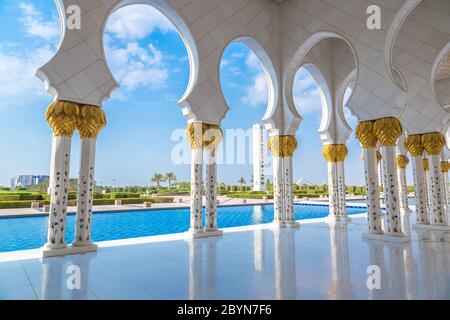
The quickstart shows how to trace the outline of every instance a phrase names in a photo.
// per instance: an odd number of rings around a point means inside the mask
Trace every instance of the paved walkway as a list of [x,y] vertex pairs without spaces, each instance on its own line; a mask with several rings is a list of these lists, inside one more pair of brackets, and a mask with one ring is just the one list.
[[[183,234],[99,243],[98,252],[42,260],[23,253],[12,257],[9,262],[0,262],[0,299],[450,299],[450,233],[412,232],[412,242],[404,244],[362,240],[361,235],[367,227],[364,215],[353,216],[350,224],[329,224],[326,219],[302,221],[300,229],[274,229],[272,224],[226,229],[222,237],[191,240],[185,240]],[[367,287],[368,269],[380,272],[379,289]],[[70,285],[74,272],[79,275],[79,289],[74,289]]]
[[[94,212],[115,211],[145,210],[175,208],[188,208],[190,205],[190,196],[176,196],[173,203],[153,203],[151,208],[143,208],[143,204],[119,205],[98,205],[93,207]],[[19,208],[17,209],[0,209],[0,217],[9,217],[35,215],[49,215],[46,213],[42,212],[42,208],[39,210],[28,208]],[[240,205],[244,204],[244,200],[245,199],[229,198],[223,196],[219,196],[218,199],[220,201],[219,206]],[[267,200],[267,201],[256,199],[246,199],[245,204],[262,204],[273,203],[273,200]],[[76,212],[76,207],[71,205],[68,209],[69,214]],[[205,206],[205,197],[203,203]]]

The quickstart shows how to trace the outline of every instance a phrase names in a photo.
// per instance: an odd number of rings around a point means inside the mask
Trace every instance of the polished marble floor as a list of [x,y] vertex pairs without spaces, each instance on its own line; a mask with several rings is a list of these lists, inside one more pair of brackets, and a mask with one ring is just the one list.
[[[268,225],[240,231],[228,230],[222,237],[191,240],[174,240],[115,246],[101,246],[96,253],[46,259],[18,257],[0,263],[0,299],[450,299],[450,233],[423,232],[411,231],[412,242],[405,244],[362,240],[361,235],[366,229],[365,218],[355,218],[348,224],[332,224],[325,222],[303,223],[299,229],[274,229]],[[370,284],[379,284],[379,288],[368,289],[368,277]],[[379,279],[368,273],[368,267],[370,272],[379,271]]]

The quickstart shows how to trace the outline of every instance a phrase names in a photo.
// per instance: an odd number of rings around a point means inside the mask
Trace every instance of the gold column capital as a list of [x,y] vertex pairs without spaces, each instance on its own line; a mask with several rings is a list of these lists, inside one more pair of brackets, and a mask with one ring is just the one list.
[[403,128],[400,121],[393,117],[386,117],[388,118],[383,118],[376,120],[373,126],[373,130],[375,135],[380,142],[382,146],[396,146],[397,141],[403,132]]
[[328,162],[334,163],[343,162],[348,154],[348,150],[346,146],[343,144],[327,144],[323,146],[322,153],[324,157],[327,161]]
[[440,155],[441,152],[445,144],[445,139],[443,135],[441,133],[437,132],[429,132],[431,133],[426,133],[422,134],[422,144],[424,148],[428,155]]
[[298,146],[297,141],[295,137],[291,135],[277,135],[269,137],[268,143],[268,147],[274,157],[291,157]]
[[450,168],[450,164],[446,161],[441,161],[441,172],[446,173],[448,172]]
[[429,162],[427,158],[423,158],[423,167],[424,171],[428,171],[429,169]]
[[404,144],[404,146],[413,157],[421,157],[423,154],[424,148],[422,142],[422,135],[420,134],[416,134],[412,135],[408,135],[405,139]]
[[99,133],[106,125],[106,116],[102,108],[97,106],[85,105],[79,108],[80,112],[77,118],[77,128],[80,134],[80,139],[93,139],[97,137]]
[[373,129],[374,121],[361,121],[357,126],[355,130],[355,135],[358,140],[359,140],[363,148],[372,148],[376,147],[377,142],[377,138],[374,133]]
[[223,138],[223,134],[221,129],[219,125],[214,124],[210,124],[202,122],[192,122],[187,125],[186,130],[186,135],[190,143],[191,149],[197,149],[201,148],[212,149],[219,145]]
[[398,168],[403,169],[405,169],[409,163],[409,160],[407,156],[403,155],[398,155],[396,156],[397,164]]
[[45,118],[51,128],[52,128],[54,136],[68,137],[72,137],[73,134],[76,128],[78,115],[79,115],[79,104],[67,101],[59,100],[49,105],[46,111]]

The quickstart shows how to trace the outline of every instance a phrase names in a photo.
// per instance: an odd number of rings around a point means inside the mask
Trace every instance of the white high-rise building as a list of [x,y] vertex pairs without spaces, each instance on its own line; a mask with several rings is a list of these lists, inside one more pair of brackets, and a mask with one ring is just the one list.
[[265,161],[264,157],[266,150],[267,136],[266,131],[261,124],[254,124],[253,127],[253,191],[266,191],[265,174]]

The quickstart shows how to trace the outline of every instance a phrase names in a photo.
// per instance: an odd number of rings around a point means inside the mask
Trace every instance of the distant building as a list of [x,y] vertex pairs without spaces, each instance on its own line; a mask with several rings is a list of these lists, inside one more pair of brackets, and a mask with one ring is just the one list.
[[39,185],[43,182],[47,181],[48,182],[50,177],[47,175],[20,175],[11,179],[11,187],[13,188],[20,187],[24,187],[35,186]]
[[263,126],[259,124],[255,124],[253,127],[253,191],[266,191],[265,174],[265,161],[264,157],[266,150],[267,137],[267,133]]

